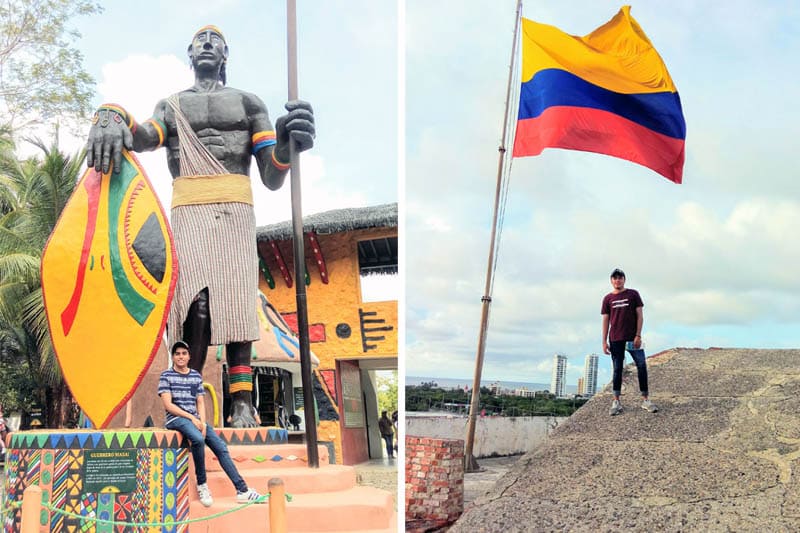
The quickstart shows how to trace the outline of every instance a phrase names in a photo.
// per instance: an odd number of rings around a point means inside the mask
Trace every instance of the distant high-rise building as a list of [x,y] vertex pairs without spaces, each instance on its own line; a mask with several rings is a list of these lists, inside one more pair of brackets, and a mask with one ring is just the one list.
[[561,397],[565,396],[567,361],[567,356],[560,354],[555,354],[553,362],[553,369],[551,381],[551,388],[550,392],[557,397]]
[[597,391],[597,377],[599,356],[596,354],[589,354],[585,356],[584,377],[584,395],[589,396],[595,395]]
[[577,394],[579,395],[583,395],[585,394],[584,387],[585,382],[583,377],[579,377],[581,378],[578,378],[577,390]]

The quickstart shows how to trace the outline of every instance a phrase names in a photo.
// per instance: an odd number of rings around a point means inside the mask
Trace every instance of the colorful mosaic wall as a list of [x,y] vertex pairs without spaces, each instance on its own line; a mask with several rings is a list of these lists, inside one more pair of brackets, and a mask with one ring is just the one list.
[[[188,477],[189,449],[182,446],[182,440],[177,433],[165,430],[113,431],[88,430],[68,432],[22,432],[13,434],[7,454],[4,491],[7,498],[5,507],[10,511],[2,518],[3,533],[14,533],[20,530],[20,509],[13,503],[20,502],[26,486],[37,484],[43,489],[43,502],[64,513],[42,509],[40,531],[56,533],[90,532],[103,533],[161,531],[174,533],[188,531],[186,526],[173,526],[153,529],[95,523],[92,518],[132,523],[172,523],[188,519],[189,510]],[[118,477],[111,475],[115,455],[121,458]],[[103,484],[110,480],[106,487],[97,490],[98,480]]]

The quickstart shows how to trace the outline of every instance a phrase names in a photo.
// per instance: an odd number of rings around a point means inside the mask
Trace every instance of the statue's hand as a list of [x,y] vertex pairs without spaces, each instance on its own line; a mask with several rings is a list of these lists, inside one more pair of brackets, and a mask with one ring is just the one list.
[[133,147],[133,136],[124,118],[114,110],[100,108],[94,115],[89,133],[86,147],[87,157],[87,165],[105,173],[109,171],[110,163],[113,162],[114,173],[118,173],[121,165],[121,152],[123,147],[129,150]]
[[295,141],[296,149],[300,152],[307,150],[313,147],[315,135],[315,124],[312,106],[307,102],[300,100],[294,100],[286,103],[285,107],[289,113],[276,119],[276,135],[279,146],[288,146],[290,138]]

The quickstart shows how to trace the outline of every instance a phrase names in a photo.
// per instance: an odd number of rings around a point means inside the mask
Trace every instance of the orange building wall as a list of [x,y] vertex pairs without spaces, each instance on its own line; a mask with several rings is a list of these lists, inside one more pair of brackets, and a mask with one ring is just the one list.
[[[305,244],[306,263],[311,282],[306,288],[309,326],[311,330],[324,330],[324,341],[311,343],[311,349],[320,361],[319,371],[336,371],[336,359],[345,359],[397,357],[398,336],[397,325],[397,301],[362,303],[358,262],[357,241],[396,236],[396,228],[380,228],[317,236],[327,268],[329,283],[323,284],[308,239]],[[259,288],[282,314],[296,313],[296,298],[294,284],[290,289],[286,286],[277,263],[272,254],[261,254],[275,281],[276,288],[271,290],[261,275]],[[376,347],[365,352],[362,339],[359,311],[376,314],[367,318],[385,321],[371,326],[392,326],[391,330],[372,334],[384,336],[384,340],[369,342]],[[341,434],[338,423],[321,422],[318,433],[321,440],[331,440],[335,442],[337,462],[341,462]],[[277,243],[290,275],[294,278],[292,240],[285,240]],[[350,325],[351,333],[349,338],[343,339],[337,336],[336,327],[340,324]],[[260,251],[270,250],[268,246],[261,245]]]

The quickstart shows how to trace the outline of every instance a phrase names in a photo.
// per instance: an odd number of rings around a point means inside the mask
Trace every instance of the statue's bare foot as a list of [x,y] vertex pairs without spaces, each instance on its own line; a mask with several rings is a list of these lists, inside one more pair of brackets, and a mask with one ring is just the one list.
[[253,415],[253,408],[248,400],[234,398],[232,401],[231,410],[231,426],[235,428],[243,428],[258,427]]

